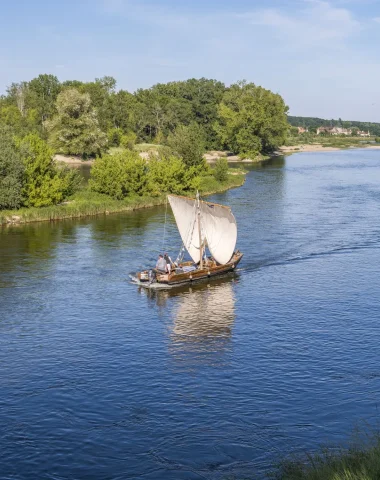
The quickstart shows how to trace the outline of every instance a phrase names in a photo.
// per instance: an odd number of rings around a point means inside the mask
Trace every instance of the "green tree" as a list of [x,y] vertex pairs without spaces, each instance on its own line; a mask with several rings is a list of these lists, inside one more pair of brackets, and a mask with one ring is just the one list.
[[252,83],[247,83],[243,81],[231,86],[224,94],[218,109],[218,121],[214,126],[223,147],[243,155],[253,156],[261,152],[270,152],[285,142],[288,125],[286,113],[288,109],[281,96]]
[[121,146],[130,150],[133,150],[136,143],[137,137],[137,136],[134,132],[130,131],[125,134],[122,135],[120,140],[120,144]]
[[147,176],[147,165],[146,160],[142,159],[137,152],[128,150],[114,155],[105,155],[96,159],[91,170],[91,175],[89,183],[91,190],[108,195],[116,199],[122,199],[129,195],[142,195],[146,192]]
[[156,196],[166,193],[180,194],[197,188],[197,169],[193,167],[188,168],[181,159],[173,155],[161,155],[152,155],[148,163],[147,186],[147,190],[151,195]]
[[42,74],[30,81],[28,86],[29,92],[29,98],[28,100],[29,108],[35,108],[38,112],[40,120],[40,125],[55,113],[55,103],[61,88],[60,82],[56,76],[48,74]]
[[0,128],[0,209],[15,208],[19,208],[23,202],[23,196],[22,192],[24,173],[24,166],[19,153],[14,143],[11,130],[3,127],[4,128]]
[[53,151],[48,147],[47,143],[36,134],[30,134],[19,142],[19,148],[25,169],[24,174],[25,178],[23,188],[24,202],[26,206],[42,207],[59,203],[75,190],[78,185],[78,178],[75,172],[70,171],[66,169],[59,169],[56,165],[53,159]]
[[215,178],[220,182],[224,182],[227,180],[228,176],[228,162],[226,158],[220,158],[216,161],[213,173]]
[[180,125],[173,134],[169,135],[168,140],[168,144],[175,154],[179,156],[184,162],[187,167],[196,167],[200,169],[200,171],[204,170],[206,166],[203,156],[205,149],[205,142],[202,128],[195,123],[189,126]]
[[106,135],[99,128],[96,112],[91,106],[91,101],[88,94],[81,94],[75,89],[67,89],[59,94],[56,102],[57,114],[54,118],[45,124],[49,134],[49,144],[57,151],[67,154],[81,155],[83,157],[99,154],[103,151],[107,143]]

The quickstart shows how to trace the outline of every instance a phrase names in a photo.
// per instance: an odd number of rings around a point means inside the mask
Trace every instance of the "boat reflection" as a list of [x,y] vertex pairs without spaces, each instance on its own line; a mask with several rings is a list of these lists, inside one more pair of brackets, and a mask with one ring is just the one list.
[[171,353],[175,356],[176,360],[185,360],[188,367],[198,362],[217,365],[220,361],[219,354],[229,350],[232,336],[232,329],[235,318],[235,285],[238,280],[238,276],[236,273],[208,283],[201,283],[185,287],[162,291],[149,292],[148,295],[151,301],[155,301],[156,305],[167,313],[168,308],[171,312],[171,316],[167,318],[168,324],[169,348]]

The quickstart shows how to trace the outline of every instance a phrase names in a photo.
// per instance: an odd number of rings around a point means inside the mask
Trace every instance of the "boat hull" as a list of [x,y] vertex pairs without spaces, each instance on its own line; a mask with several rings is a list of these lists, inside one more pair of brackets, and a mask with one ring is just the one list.
[[235,252],[232,258],[227,264],[221,265],[205,265],[203,269],[198,268],[189,272],[167,274],[157,275],[154,281],[144,280],[141,279],[147,277],[142,275],[144,272],[139,272],[132,280],[139,285],[145,288],[170,288],[186,284],[190,284],[196,282],[223,275],[230,272],[234,271],[241,260],[243,256],[243,254],[239,252]]

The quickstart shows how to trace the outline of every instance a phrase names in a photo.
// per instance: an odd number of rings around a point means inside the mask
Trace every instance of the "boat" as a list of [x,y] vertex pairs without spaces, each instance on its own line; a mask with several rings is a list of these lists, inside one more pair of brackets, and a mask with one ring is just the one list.
[[[236,220],[230,208],[226,206],[201,200],[197,191],[196,199],[177,195],[168,195],[167,199],[172,209],[183,244],[177,259],[173,262],[169,271],[159,271],[154,268],[138,272],[131,276],[132,281],[145,288],[169,288],[215,277],[234,271],[241,260],[243,255],[239,250],[235,250],[237,238],[237,227]],[[191,261],[182,261],[186,250],[191,258]]]

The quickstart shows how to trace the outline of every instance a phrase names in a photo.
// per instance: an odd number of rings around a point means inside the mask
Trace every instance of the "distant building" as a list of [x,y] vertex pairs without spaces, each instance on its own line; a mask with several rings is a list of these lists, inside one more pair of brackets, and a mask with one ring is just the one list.
[[370,133],[368,130],[367,132],[358,130],[357,133],[358,136],[365,137],[370,137]]
[[321,127],[317,128],[317,133],[318,135],[322,133],[324,133],[332,135],[351,135],[352,133],[352,129],[347,129],[340,127]]
[[298,126],[297,129],[298,127],[298,132],[299,134],[306,133],[308,132],[308,128]]

